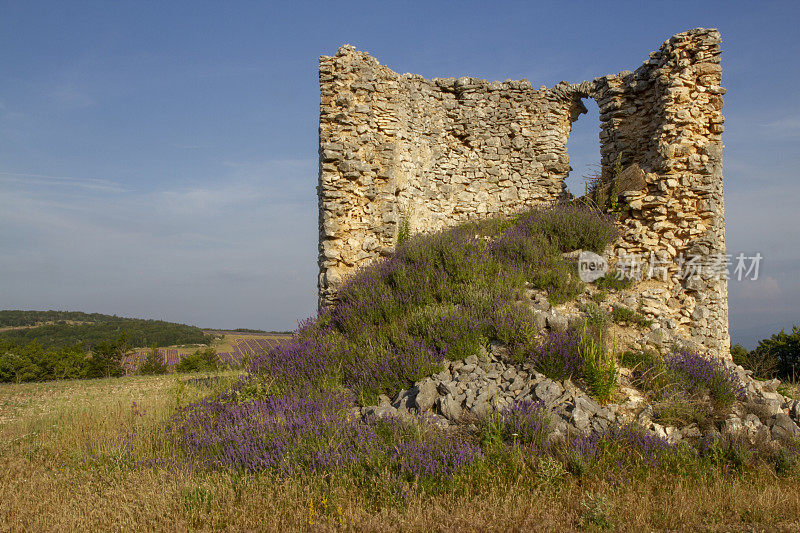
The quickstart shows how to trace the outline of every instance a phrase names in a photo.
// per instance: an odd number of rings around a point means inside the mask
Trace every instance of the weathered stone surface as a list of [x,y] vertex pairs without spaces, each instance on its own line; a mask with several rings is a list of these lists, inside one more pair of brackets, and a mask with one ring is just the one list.
[[538,399],[548,405],[552,405],[562,394],[564,391],[563,387],[556,382],[546,379],[535,385],[534,392]]
[[783,439],[796,438],[800,437],[800,429],[794,421],[790,418],[788,414],[781,412],[776,415],[770,425],[771,427],[772,436],[777,439]]
[[546,317],[546,321],[547,325],[551,330],[562,332],[567,330],[569,326],[569,319],[565,316],[561,314],[554,312],[550,312]]
[[454,422],[458,422],[461,418],[462,414],[462,410],[458,401],[450,395],[438,398],[438,404],[439,412],[446,418]]
[[415,404],[420,413],[428,411],[432,408],[438,397],[437,385],[435,383],[432,379],[425,379],[418,384],[417,387],[418,391],[415,397]]
[[[644,270],[662,290],[648,297],[642,311],[681,338],[721,357],[729,357],[727,280],[710,272],[685,277],[678,266],[693,258],[697,264],[708,264],[726,253],[722,185],[722,98],[719,31],[699,27],[668,39],[636,72],[625,71],[582,82],[534,90],[527,81],[490,82],[469,77],[428,80],[414,74],[398,74],[350,46],[342,46],[334,57],[320,57],[319,288],[320,305],[329,305],[346,277],[359,267],[392,252],[401,223],[407,222],[412,232],[430,232],[474,218],[507,214],[568,196],[564,183],[570,169],[566,148],[572,124],[586,109],[581,100],[592,97],[600,106],[602,191],[615,192],[621,235],[610,255],[658,259],[657,267],[647,264]],[[537,308],[547,311],[549,306],[537,299]],[[562,321],[555,317],[552,327],[561,327]]]
[[383,404],[376,406],[366,407],[364,410],[365,415],[375,417],[376,419],[380,419],[390,417],[396,417],[398,413],[397,409],[388,404]]

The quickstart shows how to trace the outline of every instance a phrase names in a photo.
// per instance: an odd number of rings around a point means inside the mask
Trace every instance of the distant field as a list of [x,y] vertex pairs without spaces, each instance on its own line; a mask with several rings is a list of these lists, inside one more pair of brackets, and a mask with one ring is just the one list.
[[[276,346],[281,342],[289,338],[289,334],[236,332],[220,330],[204,330],[203,333],[214,336],[211,346],[214,350],[221,364],[239,364],[246,359]],[[207,346],[195,343],[194,345],[176,346],[160,348],[159,352],[164,358],[170,370],[174,369],[182,357],[203,349]],[[123,363],[124,367],[130,370],[134,369],[143,362],[150,350],[149,348],[138,348],[127,353]]]

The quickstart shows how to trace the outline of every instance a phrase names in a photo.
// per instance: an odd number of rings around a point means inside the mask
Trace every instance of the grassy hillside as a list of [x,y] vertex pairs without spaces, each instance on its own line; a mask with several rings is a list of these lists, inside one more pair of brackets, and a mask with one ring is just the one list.
[[82,343],[87,350],[99,344],[115,342],[123,333],[127,335],[128,345],[134,347],[165,346],[206,343],[210,338],[197,327],[157,320],[126,318],[95,313],[86,313],[66,311],[30,311],[6,310],[0,312],[0,327],[15,328],[0,331],[0,339],[14,344],[26,344],[35,342],[44,348],[63,348]]

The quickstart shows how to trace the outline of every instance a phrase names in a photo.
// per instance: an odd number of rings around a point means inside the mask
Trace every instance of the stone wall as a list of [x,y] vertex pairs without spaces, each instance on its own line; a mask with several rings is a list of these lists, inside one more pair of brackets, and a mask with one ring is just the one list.
[[335,57],[320,57],[319,289],[320,305],[329,304],[347,274],[394,249],[401,220],[408,219],[412,232],[431,231],[469,219],[495,214],[507,214],[567,196],[564,181],[570,170],[566,145],[573,122],[585,111],[582,98],[595,98],[601,111],[602,190],[620,201],[622,235],[615,252],[655,257],[661,278],[642,285],[643,309],[671,333],[691,340],[720,355],[728,355],[727,283],[704,272],[684,279],[681,259],[706,266],[725,252],[721,161],[722,103],[719,34],[716,30],[696,29],[672,37],[635,72],[623,72],[576,84],[563,82],[552,88],[533,89],[528,81],[490,82],[469,77],[426,80],[419,75],[397,74],[367,54],[343,45]]
[[623,234],[616,251],[639,256],[652,254],[657,277],[662,282],[642,291],[644,310],[669,329],[721,355],[729,356],[730,341],[728,327],[727,284],[719,269],[725,266],[725,229],[722,170],[722,99],[725,89],[721,87],[720,36],[716,30],[696,29],[672,37],[637,70],[595,79],[585,94],[598,102],[601,115],[601,155],[604,174],[610,177],[618,163],[630,178],[638,174],[643,179],[627,179],[628,183],[637,183],[627,191],[618,189],[624,199],[621,206],[627,208],[622,218]]

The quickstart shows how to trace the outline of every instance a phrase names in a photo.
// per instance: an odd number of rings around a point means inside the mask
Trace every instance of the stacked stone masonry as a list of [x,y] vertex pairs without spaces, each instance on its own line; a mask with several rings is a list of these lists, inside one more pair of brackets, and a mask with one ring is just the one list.
[[415,74],[397,74],[367,54],[345,44],[334,57],[321,56],[319,70],[321,93],[319,145],[319,299],[321,307],[334,301],[336,292],[349,273],[394,249],[402,219],[408,221],[411,232],[430,232],[474,218],[515,212],[568,197],[564,180],[571,171],[566,146],[572,123],[586,110],[582,98],[594,98],[600,109],[601,166],[604,179],[625,177],[618,192],[626,207],[619,220],[622,233],[613,252],[654,258],[659,276],[641,285],[644,311],[665,327],[718,355],[729,357],[727,281],[708,267],[688,277],[681,260],[701,265],[717,264],[726,252],[722,173],[722,98],[719,31],[700,28],[672,36],[637,69],[573,84],[562,82],[551,88],[534,89],[528,81],[490,82],[470,77],[425,79]]

